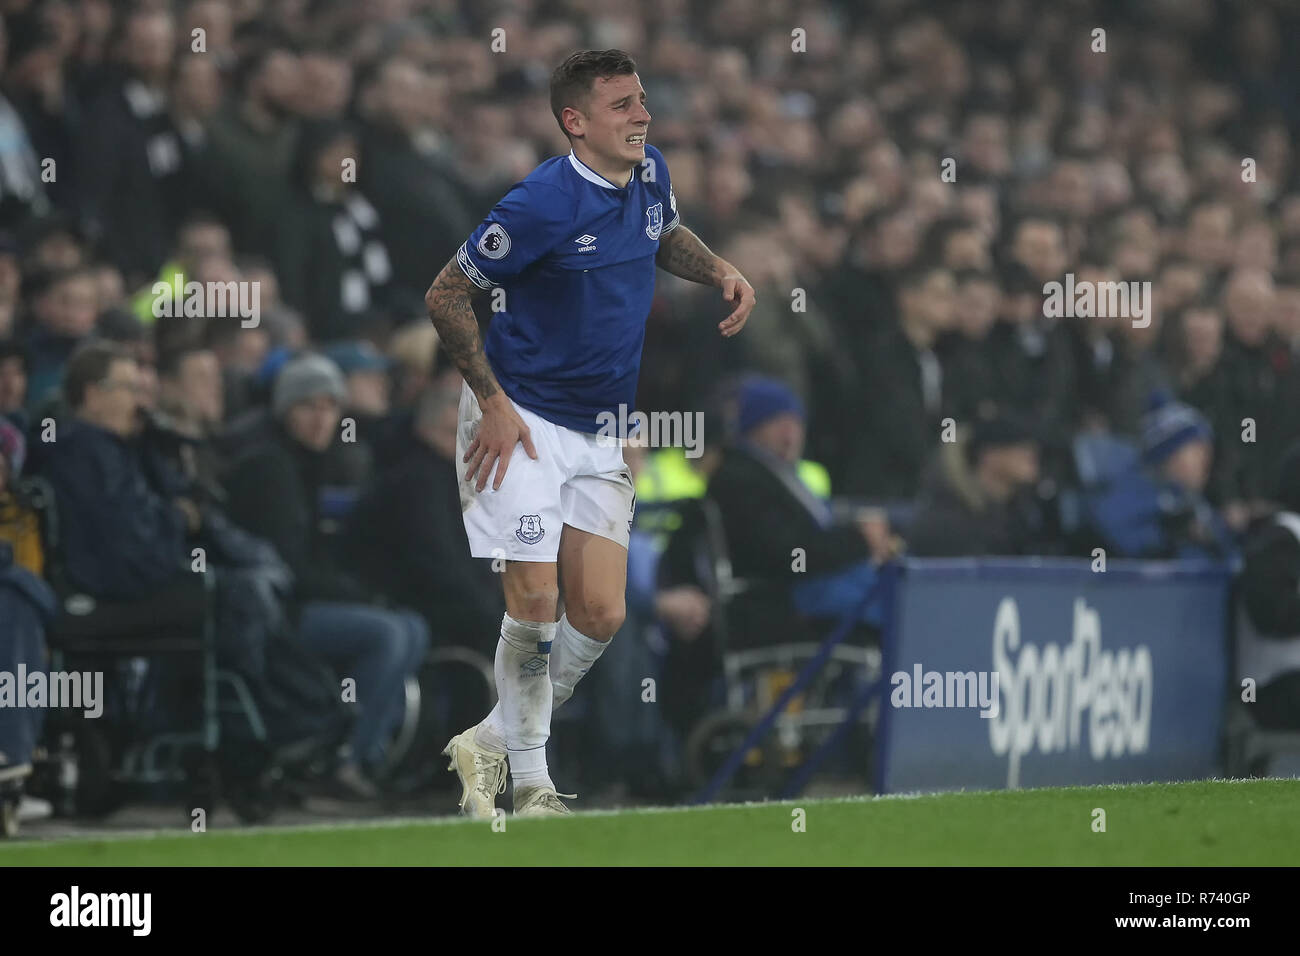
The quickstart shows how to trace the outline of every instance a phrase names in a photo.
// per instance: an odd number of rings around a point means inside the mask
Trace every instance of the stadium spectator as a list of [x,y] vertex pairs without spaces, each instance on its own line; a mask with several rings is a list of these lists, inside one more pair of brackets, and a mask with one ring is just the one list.
[[1230,559],[1237,551],[1229,525],[1205,497],[1213,463],[1213,432],[1209,421],[1199,412],[1160,393],[1152,396],[1151,407],[1144,417],[1140,453],[1129,460],[1121,455],[1103,483],[1104,487],[1089,498],[1087,506],[1093,531],[1109,553],[1122,557]]
[[1204,495],[1210,476],[1213,458],[1213,434],[1209,421],[1194,409],[1180,403],[1157,404],[1144,418],[1142,441],[1143,462],[1156,476],[1157,485],[1164,494],[1158,494],[1162,531],[1161,556],[1227,558],[1236,551],[1230,529]]
[[240,322],[225,321],[207,324],[204,342],[216,355],[221,368],[223,385],[223,406],[226,417],[233,430],[236,419],[242,416],[253,418],[270,418],[266,408],[271,372],[268,366],[276,362],[281,364],[288,358],[289,349],[279,352],[273,351],[269,327],[262,325],[246,328]]
[[1235,449],[1232,497],[1244,501],[1256,515],[1268,512],[1265,502],[1276,483],[1275,468],[1300,415],[1300,410],[1282,405],[1281,396],[1289,359],[1289,344],[1282,343],[1273,326],[1275,287],[1271,274],[1265,268],[1252,266],[1235,268],[1224,287],[1222,301],[1227,324],[1223,350],[1228,383],[1231,427],[1240,436],[1248,418],[1255,426],[1254,440]]
[[[222,102],[221,76],[217,56],[184,56],[177,58],[172,76],[169,96],[171,120],[176,130],[182,154],[182,165],[190,171],[191,181],[197,186],[208,183],[213,175],[208,166],[209,128]],[[198,200],[197,196],[191,198],[190,207]]]
[[8,546],[13,564],[40,579],[44,574],[44,551],[37,513],[23,501],[18,488],[26,455],[25,440],[21,431],[4,419],[0,419],[0,547]]
[[300,134],[291,171],[292,186],[277,229],[275,262],[284,300],[307,317],[312,338],[319,343],[359,336],[374,309],[386,307],[393,274],[377,211],[356,185],[357,169],[365,161],[351,127],[343,122],[322,120],[304,125]]
[[428,284],[430,265],[451,260],[463,239],[478,223],[478,214],[466,203],[465,188],[437,148],[438,142],[428,124],[431,80],[416,63],[398,58],[382,62],[363,86],[360,104],[364,119],[361,143],[367,160],[359,172],[359,182],[377,210],[391,257],[395,284],[410,294],[422,295]]
[[[20,112],[5,95],[0,94],[0,202],[0,227],[10,228],[33,215],[41,215],[49,211],[50,205],[42,183],[40,156],[33,144]],[[28,19],[24,22],[22,31],[14,38],[7,24],[0,25],[0,71],[8,65],[19,66],[32,48],[44,41],[40,38],[39,28]]]
[[989,337],[1000,312],[1002,294],[997,276],[990,272],[967,270],[956,274],[957,297],[962,306],[957,310],[956,330],[941,337],[938,343],[938,353],[944,373],[943,397],[946,417],[952,417],[957,422],[972,422],[978,417],[991,417],[997,406],[992,350]]
[[18,263],[18,247],[12,233],[0,233],[0,343],[13,335],[18,320],[22,277]]
[[908,550],[913,555],[944,557],[990,555],[1006,556],[1042,553],[1042,519],[1031,491],[1039,479],[1038,444],[1032,427],[1023,417],[1011,415],[976,420],[968,439],[944,444],[933,464],[907,533]]
[[276,379],[272,403],[275,422],[271,435],[234,463],[226,480],[231,517],[246,529],[270,542],[292,571],[295,581],[294,597],[301,605],[300,632],[305,642],[328,662],[342,678],[354,679],[360,714],[353,730],[351,752],[337,775],[359,794],[374,795],[374,778],[381,772],[387,741],[401,719],[405,701],[404,681],[418,669],[430,645],[428,624],[414,611],[376,606],[377,592],[343,569],[323,525],[331,523],[331,484],[338,476],[339,425],[346,388],[338,368],[322,355],[304,355],[287,364]]
[[1234,527],[1242,527],[1241,520],[1234,515],[1244,511],[1244,503],[1234,498],[1235,484],[1233,472],[1238,454],[1240,423],[1232,420],[1233,408],[1230,398],[1230,378],[1223,359],[1224,320],[1221,311],[1210,301],[1198,299],[1190,302],[1177,314],[1171,335],[1166,361],[1177,397],[1206,416],[1215,432],[1215,459],[1207,495],[1225,508],[1225,515]]
[[[177,229],[176,241],[154,279],[135,292],[132,302],[133,311],[142,323],[152,326],[158,319],[158,306],[162,304],[157,287],[160,283],[170,289],[171,313],[165,317],[169,320],[159,326],[159,336],[195,338],[203,323],[203,316],[185,315],[183,309],[186,281],[197,279],[202,263],[214,258],[229,261],[231,254],[230,234],[226,227],[211,214],[196,210],[186,216]],[[165,350],[171,345],[170,340],[157,343]]]
[[88,257],[85,235],[71,218],[56,212],[50,216],[28,220],[18,231],[19,244],[22,252],[21,266],[24,276],[44,272],[57,272],[86,264]]
[[[1071,398],[1065,387],[1073,380],[1071,355],[1065,335],[1057,321],[1044,316],[1042,285],[1026,267],[1013,263],[1007,267],[1003,276],[1003,313],[989,334],[989,350],[992,356],[992,373],[996,384],[995,394],[997,409],[1027,412],[1035,416],[1044,435],[1055,435],[1064,441],[1070,433],[1067,423]],[[1044,471],[1055,471],[1050,447],[1044,447]]]
[[24,292],[30,296],[32,322],[24,343],[28,357],[27,410],[33,414],[57,390],[67,362],[74,351],[93,334],[97,315],[97,300],[93,273],[80,265],[59,272],[33,275]]
[[[1059,409],[1068,432],[1103,432],[1132,434],[1145,404],[1146,394],[1138,395],[1134,357],[1122,328],[1123,324],[1132,325],[1131,319],[1119,315],[1096,315],[1063,317],[1056,326],[1068,359],[1057,368],[1062,377],[1054,383],[1054,392],[1061,397]],[[1092,288],[1104,289],[1103,283],[1117,283],[1120,277],[1114,269],[1092,262],[1076,266],[1076,283],[1090,283]],[[1135,399],[1139,402],[1136,410],[1125,404]]]
[[[744,366],[758,373],[783,380],[805,401],[810,401],[820,382],[826,382],[827,370],[834,367],[830,357],[834,349],[833,331],[826,315],[813,297],[798,303],[799,322],[791,322],[791,290],[809,285],[795,274],[796,262],[775,230],[769,229],[744,234],[719,252],[730,261],[755,262],[747,275],[755,289],[757,303],[746,324],[744,340],[740,345]],[[837,383],[831,378],[831,390],[839,400],[843,393],[833,385],[850,386],[850,382]],[[713,296],[712,289],[696,294]]]
[[175,26],[171,14],[164,9],[136,7],[121,16],[114,44],[118,70],[87,104],[75,147],[75,165],[79,176],[78,205],[80,220],[87,234],[102,243],[112,261],[121,269],[129,287],[137,287],[155,273],[164,260],[174,230],[194,194],[183,163],[182,143],[168,114],[168,87],[175,54]]
[[128,310],[113,308],[100,314],[95,325],[95,339],[117,344],[135,361],[139,375],[139,401],[142,411],[154,411],[158,398],[157,354],[154,336]]
[[391,385],[389,374],[393,363],[366,340],[343,340],[323,348],[323,354],[335,363],[344,376],[346,393],[343,403],[343,414],[354,423],[356,440],[377,451],[382,445],[386,449],[395,439],[395,420],[391,413]]
[[294,98],[295,110],[301,116],[309,120],[337,120],[341,118],[351,99],[353,80],[352,65],[342,53],[318,47],[304,51],[299,59],[298,82]]
[[454,372],[426,390],[419,400],[409,434],[404,436],[392,465],[361,500],[349,518],[342,551],[351,570],[394,604],[412,607],[421,613],[439,642],[469,647],[489,655],[495,648],[484,640],[498,628],[505,610],[500,583],[489,562],[468,559],[459,498],[455,449],[460,379]]
[[28,418],[25,410],[28,376],[28,367],[25,348],[17,341],[0,339],[0,416],[8,420],[25,433]]
[[[928,452],[938,439],[944,376],[935,348],[939,336],[953,327],[956,313],[955,285],[952,273],[938,264],[925,264],[906,270],[899,279],[897,300],[899,321],[856,343],[859,392],[854,402],[862,417],[842,488],[847,493],[885,499],[909,498],[916,494]],[[877,400],[879,395],[889,395],[888,403]]]
[[212,350],[196,345],[162,354],[159,365],[159,398],[154,420],[168,431],[184,439],[186,451],[176,450],[186,477],[216,501],[225,497],[219,486],[219,476],[224,469],[222,460],[210,439],[223,423],[223,393],[219,362]]
[[1240,678],[1252,678],[1256,684],[1256,700],[1249,707],[1257,723],[1267,729],[1300,730],[1300,443],[1288,449],[1279,466],[1280,479],[1275,495],[1283,510],[1253,525],[1243,544],[1243,568],[1239,582],[1237,671]]
[[[136,442],[142,431],[139,372],[133,359],[115,345],[92,343],[77,353],[69,364],[62,387],[73,417],[58,423],[57,440],[49,443],[42,470],[55,491],[62,528],[62,557],[69,586],[106,601],[167,601],[170,596],[192,589],[191,541],[203,540],[204,512],[194,498],[167,494],[178,488],[157,488],[149,482],[158,475],[146,468]],[[221,664],[246,676],[258,690],[265,680],[265,642],[281,621],[281,611],[266,588],[252,586],[238,574],[224,573],[217,578],[217,653]]]
[[229,227],[235,248],[243,254],[273,255],[275,230],[291,188],[290,174],[297,134],[293,100],[299,83],[300,64],[297,56],[286,44],[269,42],[260,43],[243,55],[235,74],[235,87],[225,107],[212,119],[203,186],[213,209]]
[[735,575],[751,583],[746,597],[734,611],[733,639],[761,642],[760,634],[779,634],[790,639],[808,629],[794,608],[792,589],[802,578],[793,576],[798,551],[807,557],[799,572],[815,578],[869,559],[877,545],[865,524],[836,525],[828,502],[807,485],[800,468],[805,432],[803,405],[789,388],[776,380],[754,378],[742,385],[738,398],[737,444],[728,450],[709,484],[708,495],[719,509]]
[[[20,435],[0,419],[0,670],[11,676],[24,670],[30,675],[44,672],[48,666],[44,630],[56,612],[57,602],[51,589],[40,576],[38,559],[34,568],[31,539],[35,534],[35,517],[18,501],[11,485],[19,476],[21,464]],[[0,778],[11,792],[29,776],[45,723],[46,707],[0,707]],[[21,811],[32,819],[50,815],[51,808],[46,801],[37,801],[24,796]]]

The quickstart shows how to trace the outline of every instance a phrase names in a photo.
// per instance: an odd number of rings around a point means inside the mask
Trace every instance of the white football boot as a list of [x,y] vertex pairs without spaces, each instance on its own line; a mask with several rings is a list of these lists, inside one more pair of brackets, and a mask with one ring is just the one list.
[[576,798],[576,794],[559,794],[551,787],[543,785],[529,788],[516,788],[514,795],[515,816],[559,816],[571,814],[573,812],[558,798],[562,796],[572,799]]
[[448,770],[455,770],[463,788],[460,809],[464,815],[477,819],[490,819],[495,816],[495,797],[505,790],[507,778],[507,754],[481,747],[475,739],[476,725],[452,738],[442,752],[450,758]]

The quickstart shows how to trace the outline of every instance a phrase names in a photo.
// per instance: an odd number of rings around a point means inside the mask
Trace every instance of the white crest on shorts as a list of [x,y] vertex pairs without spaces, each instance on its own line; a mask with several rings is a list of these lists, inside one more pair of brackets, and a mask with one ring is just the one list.
[[511,239],[499,223],[492,223],[482,234],[476,246],[479,253],[489,259],[498,260],[507,255],[511,247]]

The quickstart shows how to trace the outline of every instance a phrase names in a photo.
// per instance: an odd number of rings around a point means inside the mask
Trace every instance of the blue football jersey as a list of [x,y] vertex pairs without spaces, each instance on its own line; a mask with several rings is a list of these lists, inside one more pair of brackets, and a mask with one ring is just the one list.
[[644,335],[655,284],[655,260],[660,238],[680,224],[666,162],[656,147],[645,145],[646,159],[622,189],[593,171],[572,154],[548,160],[512,188],[459,249],[456,260],[467,276],[483,290],[504,289],[503,311],[493,313],[484,351],[503,389],[516,403],[557,424],[590,433],[598,432],[600,412],[633,411]]

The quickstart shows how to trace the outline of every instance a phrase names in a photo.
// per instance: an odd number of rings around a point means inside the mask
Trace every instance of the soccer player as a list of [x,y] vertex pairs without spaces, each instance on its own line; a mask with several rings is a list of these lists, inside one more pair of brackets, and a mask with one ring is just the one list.
[[[633,60],[619,49],[575,53],[556,69],[550,81],[551,110],[572,145],[569,155],[548,159],[507,193],[438,275],[425,297],[431,319],[465,380],[461,398],[457,456],[468,466],[459,491],[472,556],[506,559],[503,581],[506,606],[494,663],[499,702],[483,721],[453,738],[444,750],[462,783],[461,811],[476,818],[494,815],[496,795],[505,789],[508,758],[516,816],[567,814],[548,773],[545,750],[553,708],[567,700],[624,620],[627,546],[634,508],[633,485],[619,444],[599,437],[602,414],[633,408],[646,320],[652,301],[656,264],[682,278],[717,287],[732,310],[718,325],[723,337],[740,332],[755,302],[754,290],[734,266],[716,256],[680,221],[665,159],[645,141],[651,117]],[[494,313],[485,342],[481,344],[472,299],[491,294]],[[556,621],[560,581],[564,588],[565,615]]]

